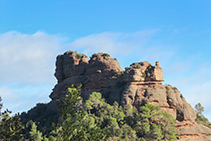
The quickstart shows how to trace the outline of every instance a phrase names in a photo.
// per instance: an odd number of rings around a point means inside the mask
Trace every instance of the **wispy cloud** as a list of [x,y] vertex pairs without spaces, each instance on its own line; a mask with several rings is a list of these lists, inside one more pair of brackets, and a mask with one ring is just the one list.
[[129,33],[113,32],[109,32],[94,34],[84,37],[77,39],[70,44],[71,47],[78,49],[84,49],[85,52],[90,53],[102,51],[107,52],[113,54],[117,53],[121,53],[126,54],[127,52],[127,50],[132,50],[133,46],[135,45],[135,46],[144,44],[148,37],[153,35],[156,31],[152,30],[148,30],[150,31],[145,31],[133,33]]
[[25,83],[29,83],[52,82],[53,80],[52,73],[53,75],[54,69],[55,57],[58,53],[60,49],[61,45],[61,38],[56,36],[51,35],[41,32],[37,32],[31,35],[23,34],[16,32],[10,32],[0,35],[0,57],[1,63],[0,68],[1,72],[0,75],[1,81],[0,79],[0,84],[15,82]]
[[90,56],[94,53],[99,52],[104,52],[108,53],[113,57],[117,58],[121,64],[122,68],[127,66],[134,61],[139,61],[141,54],[144,54],[146,51],[146,45],[149,41],[158,31],[158,29],[154,29],[152,30],[148,30],[140,31],[132,33],[112,32],[107,32],[89,35],[81,38],[77,39],[68,45],[69,47],[70,48],[74,50],[78,50]]
[[38,102],[46,102],[50,100],[48,97],[56,81],[53,75],[54,74],[56,57],[61,51],[63,40],[60,36],[54,35],[50,35],[46,33],[39,31],[33,34],[24,34],[17,32],[13,31],[0,35],[0,58],[1,62],[0,69],[0,95],[3,100],[4,108],[8,108],[15,112],[20,111],[27,110],[33,106]]
[[101,33],[97,34],[93,34],[88,36],[77,39],[68,45],[70,46],[70,47],[78,50],[79,49],[83,49],[84,53],[91,55],[92,53],[101,52],[106,52],[112,54],[121,54],[125,55],[130,53],[134,48],[138,46],[140,47],[147,41],[149,37],[156,33],[156,30],[147,30],[145,31],[141,31],[133,33],[110,32]]

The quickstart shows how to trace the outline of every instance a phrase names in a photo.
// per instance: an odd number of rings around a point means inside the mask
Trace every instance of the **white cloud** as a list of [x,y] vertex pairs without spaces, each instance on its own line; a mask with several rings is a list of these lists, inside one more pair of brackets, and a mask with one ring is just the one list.
[[4,108],[8,108],[14,112],[19,112],[27,110],[34,106],[39,102],[47,102],[51,99],[48,97],[53,87],[56,82],[53,75],[55,70],[55,64],[56,56],[61,52],[61,48],[64,40],[60,36],[54,35],[50,35],[39,31],[31,35],[27,34],[23,34],[18,32],[13,31],[0,35],[0,58],[1,62],[0,69],[0,95],[3,100]]
[[1,63],[0,68],[1,72],[0,75],[1,81],[0,79],[0,84],[15,82],[26,83],[34,83],[49,82],[53,82],[54,78],[52,77],[54,70],[55,59],[60,50],[61,44],[61,38],[57,36],[49,35],[45,33],[41,32],[37,32],[31,35],[23,34],[13,31],[0,35],[0,57]]

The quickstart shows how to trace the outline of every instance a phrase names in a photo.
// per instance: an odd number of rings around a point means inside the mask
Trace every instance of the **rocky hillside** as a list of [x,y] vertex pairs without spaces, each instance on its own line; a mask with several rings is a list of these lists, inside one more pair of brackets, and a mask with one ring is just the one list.
[[111,58],[109,54],[103,53],[93,54],[89,60],[86,55],[71,51],[68,51],[62,55],[58,55],[56,63],[56,68],[55,77],[57,78],[58,82],[51,93],[50,97],[53,101],[60,98],[64,96],[67,88],[73,85],[82,84],[82,95],[83,99],[87,99],[90,94],[95,91],[102,93],[104,98],[111,104],[115,101],[119,102],[124,108],[127,104],[137,107],[141,106],[145,104],[153,104],[161,107],[165,111],[169,113],[176,119],[177,123],[177,127],[178,131],[182,138],[181,140],[185,140],[187,139],[200,141],[207,140],[211,140],[210,133],[211,135],[211,129],[202,125],[200,125],[195,122],[196,114],[194,110],[191,105],[187,103],[185,99],[180,93],[177,88],[170,85],[163,85],[162,82],[164,79],[162,70],[157,61],[154,67],[149,62],[140,62],[131,64],[129,68],[125,68],[125,70],[121,69],[119,62],[115,59]]

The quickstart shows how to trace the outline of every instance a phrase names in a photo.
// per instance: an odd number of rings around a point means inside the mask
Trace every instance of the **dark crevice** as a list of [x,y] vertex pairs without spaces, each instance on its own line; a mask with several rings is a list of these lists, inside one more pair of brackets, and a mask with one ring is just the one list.
[[160,103],[158,102],[160,101],[156,100],[151,101],[153,102]]
[[184,115],[181,111],[177,110],[176,111],[176,120],[181,121],[185,120],[184,119]]

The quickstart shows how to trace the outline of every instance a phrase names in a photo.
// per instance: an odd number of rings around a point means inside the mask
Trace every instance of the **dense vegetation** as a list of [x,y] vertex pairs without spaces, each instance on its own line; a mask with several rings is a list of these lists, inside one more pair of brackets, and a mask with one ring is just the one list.
[[52,122],[53,123],[58,123],[59,115],[58,111],[57,110],[57,102],[55,101],[51,101],[51,102],[47,104],[39,103],[33,108],[26,113],[27,112],[24,112],[20,115],[21,121],[25,126],[30,120],[37,123],[37,129],[43,133],[43,134],[48,135],[51,131]]
[[75,140],[134,140],[138,140],[142,141],[147,140],[175,140],[177,136],[176,131],[175,125],[175,121],[172,116],[166,113],[161,111],[159,107],[152,105],[147,104],[137,109],[128,105],[127,107],[123,108],[116,102],[112,105],[108,104],[102,97],[101,93],[93,92],[89,97],[89,99],[83,102],[82,98],[80,95],[81,91],[80,87],[74,88],[68,88],[68,92],[64,99],[59,101],[59,112],[60,114],[58,123],[54,124],[51,130],[48,134],[40,132],[37,128],[37,126],[34,121],[30,121],[23,125],[20,121],[19,114],[12,117],[8,111],[1,113],[0,128],[0,140],[16,140],[53,141],[60,140],[58,141]]
[[[11,112],[12,111],[7,110],[3,112],[1,112],[1,110],[3,105],[4,104],[0,103],[0,140],[2,141],[6,141],[21,140],[19,139],[23,138],[23,134],[22,133],[24,129],[24,127],[21,122],[19,116],[19,114],[17,114],[12,117],[10,116]],[[0,97],[0,101],[1,103],[1,99]]]

